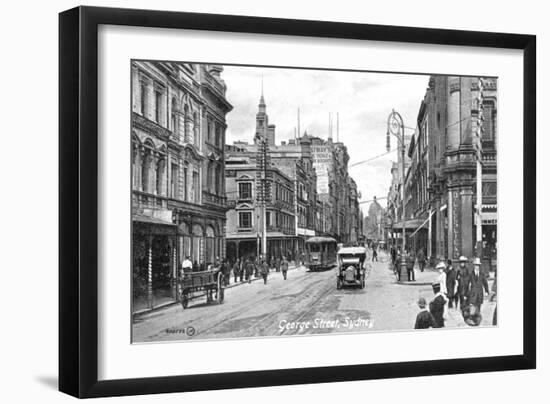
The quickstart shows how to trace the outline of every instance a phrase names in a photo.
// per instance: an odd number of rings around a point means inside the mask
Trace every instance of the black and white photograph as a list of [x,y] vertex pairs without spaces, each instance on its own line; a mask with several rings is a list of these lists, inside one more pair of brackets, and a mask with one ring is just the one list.
[[497,219],[498,77],[339,70],[204,63],[136,59],[131,61],[131,133],[127,134],[131,157],[131,274],[131,343],[147,343],[244,338],[272,338],[340,333],[398,332],[402,331],[435,332],[440,328],[456,330],[497,326]]

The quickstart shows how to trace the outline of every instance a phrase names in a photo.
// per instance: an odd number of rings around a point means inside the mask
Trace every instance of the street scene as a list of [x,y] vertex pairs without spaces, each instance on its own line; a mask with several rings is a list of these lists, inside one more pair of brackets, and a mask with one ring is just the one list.
[[255,67],[133,60],[132,65],[131,132],[132,164],[132,303],[131,322],[133,343],[231,338],[278,337],[345,332],[371,332],[497,326],[497,78],[423,75]]

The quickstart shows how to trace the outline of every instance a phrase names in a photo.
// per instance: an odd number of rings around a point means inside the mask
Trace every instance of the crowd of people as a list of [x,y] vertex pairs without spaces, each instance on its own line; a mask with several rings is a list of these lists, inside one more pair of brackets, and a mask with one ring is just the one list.
[[[216,259],[216,262],[207,265],[205,270],[210,270],[219,269],[223,275],[224,286],[229,286],[233,277],[233,283],[250,283],[253,278],[262,278],[266,285],[270,272],[280,272],[286,281],[289,267],[289,261],[287,256],[273,256],[265,258],[262,256],[257,257],[251,256],[244,258],[238,258],[232,263],[225,259],[222,260]],[[191,261],[189,255],[182,261],[181,268],[182,274],[189,272],[196,272],[197,268]]]
[[[492,299],[496,294],[496,280],[490,293],[487,277],[481,270],[481,260],[476,257],[472,260],[472,266],[468,267],[469,259],[461,255],[458,268],[454,268],[451,260],[439,263],[435,266],[438,273],[437,280],[432,285],[434,296],[428,305],[424,297],[419,298],[417,303],[420,309],[415,322],[415,329],[428,328],[441,328],[445,326],[445,322],[449,309],[453,309],[461,314],[466,324],[477,327],[482,321],[481,307],[484,302],[484,297],[491,295]],[[496,307],[493,316],[493,325],[496,325]]]

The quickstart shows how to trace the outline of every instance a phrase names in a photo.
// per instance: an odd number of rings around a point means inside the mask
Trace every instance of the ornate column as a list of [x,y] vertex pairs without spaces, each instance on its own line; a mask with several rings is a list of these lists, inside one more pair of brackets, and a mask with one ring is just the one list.
[[461,128],[460,119],[461,77],[448,77],[448,89],[449,93],[448,98],[448,106],[447,141],[447,150],[451,149],[453,150],[458,149],[461,141]]

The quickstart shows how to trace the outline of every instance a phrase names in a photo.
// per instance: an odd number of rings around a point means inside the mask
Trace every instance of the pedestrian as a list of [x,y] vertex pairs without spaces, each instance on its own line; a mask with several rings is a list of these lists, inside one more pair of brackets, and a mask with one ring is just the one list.
[[417,329],[426,329],[432,327],[433,329],[436,325],[435,320],[433,316],[426,307],[426,301],[424,297],[420,297],[417,303],[420,309],[420,311],[417,315],[414,328]]
[[250,257],[248,257],[246,261],[245,268],[245,280],[249,283],[251,283],[253,272],[254,274],[255,266]]
[[221,261],[220,268],[220,270],[223,275],[224,286],[228,286],[230,283],[230,268],[225,258]]
[[261,262],[261,258],[259,257],[257,257],[254,261],[254,275],[257,279],[259,276],[259,270]]
[[445,308],[447,301],[445,295],[441,291],[439,282],[432,283],[432,288],[435,296],[433,300],[429,304],[429,310],[435,320],[435,324],[434,328],[440,328],[444,327],[445,317],[444,319]]
[[426,257],[424,253],[424,249],[422,248],[418,251],[417,259],[419,266],[419,268],[421,272],[424,272],[426,261]]
[[260,268],[261,274],[262,277],[264,281],[264,286],[267,282],[267,280],[269,272],[269,267],[266,261],[264,260],[262,260]]
[[447,265],[445,270],[446,278],[446,286],[448,301],[449,299],[448,306],[449,308],[453,308],[453,302],[456,308],[457,303],[456,288],[457,281],[456,280],[457,276],[457,272],[454,268],[451,260],[447,260]]
[[184,273],[193,271],[193,264],[191,261],[189,256],[186,256],[184,260],[182,261],[181,266],[181,275],[183,276]]
[[468,281],[469,276],[468,269],[466,265],[469,260],[464,256],[460,256],[459,261],[459,268],[457,269],[456,278],[457,289],[456,293],[458,298],[458,302],[460,303],[460,309],[464,312],[466,308],[466,289]]
[[280,272],[281,268],[281,256],[277,256],[277,258],[275,260],[275,266],[276,272]]
[[289,266],[289,264],[285,257],[283,257],[283,259],[281,263],[281,266],[282,274],[285,281],[287,278],[287,274]]
[[242,283],[242,276],[241,272],[240,261],[238,257],[233,265],[232,272],[233,270],[234,283],[237,283],[239,275]]
[[441,292],[442,294],[447,295],[447,283],[445,270],[446,268],[446,264],[442,261],[437,264],[436,269],[438,272],[437,282],[439,283]]
[[401,252],[402,251],[398,250],[396,255],[396,259],[394,263],[394,273],[397,274],[398,281],[401,281]]
[[408,277],[408,281],[415,281],[414,267],[415,261],[415,256],[413,251],[411,250],[406,256],[406,266]]
[[372,260],[373,262],[376,261],[378,262],[378,255],[376,245],[377,244],[373,243],[372,248]]
[[489,293],[488,283],[486,277],[481,272],[481,260],[476,256],[473,263],[473,271],[469,279],[466,287],[467,293],[467,304],[471,308],[469,315],[471,323],[467,322],[470,325],[479,325],[481,321],[481,306],[484,300],[484,291],[487,296]]
[[395,265],[395,261],[397,256],[397,251],[395,247],[395,246],[392,245],[390,251],[391,255],[392,265]]

